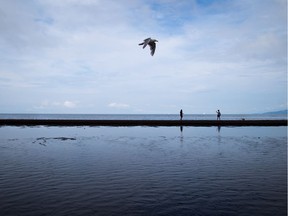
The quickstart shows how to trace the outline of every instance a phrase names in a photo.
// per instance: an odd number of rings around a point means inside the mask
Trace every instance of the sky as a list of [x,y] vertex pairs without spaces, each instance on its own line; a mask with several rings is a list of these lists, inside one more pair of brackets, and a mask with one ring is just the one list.
[[[117,114],[178,114],[181,108],[186,114],[214,114],[219,108],[223,114],[259,113],[287,109],[287,0],[116,0],[0,0],[0,113],[62,113]],[[137,45],[149,37],[159,40],[154,57],[150,55],[149,46],[144,49]]]

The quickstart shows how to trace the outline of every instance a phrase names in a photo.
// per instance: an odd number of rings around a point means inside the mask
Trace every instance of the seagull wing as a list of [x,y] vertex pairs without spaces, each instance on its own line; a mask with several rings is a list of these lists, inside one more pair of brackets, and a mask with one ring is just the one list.
[[151,53],[150,51],[151,56],[153,56],[155,52],[156,48],[156,44],[153,40],[153,42],[149,42],[150,49]]
[[151,40],[151,38],[148,38],[144,40],[143,50],[147,45],[148,45]]

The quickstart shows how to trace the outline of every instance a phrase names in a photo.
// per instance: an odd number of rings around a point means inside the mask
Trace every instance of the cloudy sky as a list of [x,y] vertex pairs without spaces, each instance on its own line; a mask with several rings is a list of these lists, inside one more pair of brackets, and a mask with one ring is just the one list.
[[[186,113],[214,113],[218,108],[224,113],[251,113],[264,112],[287,109],[287,0],[72,0],[0,0],[0,113],[97,113],[101,114],[120,113],[143,114],[178,113],[181,108]],[[150,56],[149,48],[142,49],[138,44],[148,36],[159,40],[154,57]]]

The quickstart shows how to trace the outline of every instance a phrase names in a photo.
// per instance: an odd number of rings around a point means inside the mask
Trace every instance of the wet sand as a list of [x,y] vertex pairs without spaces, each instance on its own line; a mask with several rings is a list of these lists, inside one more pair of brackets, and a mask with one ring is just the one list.
[[51,126],[149,126],[153,127],[162,126],[200,126],[204,127],[215,126],[287,126],[287,120],[219,120],[221,121],[213,120],[153,120],[78,120],[73,119],[69,120],[65,119],[65,120],[60,119],[54,120],[56,119],[0,119],[0,126],[36,126],[40,125]]

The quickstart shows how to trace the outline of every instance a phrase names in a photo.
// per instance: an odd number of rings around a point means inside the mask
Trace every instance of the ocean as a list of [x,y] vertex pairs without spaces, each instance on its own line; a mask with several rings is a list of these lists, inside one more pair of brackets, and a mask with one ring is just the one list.
[[[287,215],[287,127],[137,127],[75,127],[37,126],[31,127],[1,126],[0,133],[0,215],[11,216],[17,215],[26,216],[51,215],[55,216],[92,215],[108,216],[113,215],[214,215],[244,216],[248,215],[281,216]],[[17,115],[1,115],[0,118],[81,119],[177,119],[179,115],[37,115],[19,114]],[[256,115],[223,115],[223,118],[269,118]],[[184,115],[184,118],[215,118],[215,115]],[[268,117],[274,119],[275,115]]]
[[[86,120],[88,119],[95,120],[177,120],[180,118],[179,114],[0,114],[0,119],[82,119]],[[249,120],[280,120],[284,119],[287,120],[287,115],[283,114],[222,114],[221,119],[224,120],[240,120],[244,119]],[[214,114],[184,114],[184,120],[216,120],[216,113]]]

